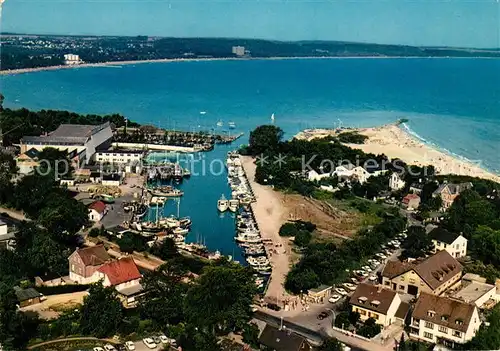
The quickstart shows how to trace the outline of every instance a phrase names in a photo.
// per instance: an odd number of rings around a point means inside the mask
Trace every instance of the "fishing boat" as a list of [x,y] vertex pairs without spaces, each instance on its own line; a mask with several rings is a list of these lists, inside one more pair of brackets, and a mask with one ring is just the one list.
[[230,199],[228,203],[229,210],[232,212],[236,212],[238,210],[239,204],[239,200],[235,199]]
[[237,242],[244,243],[262,243],[262,240],[260,236],[257,236],[245,234],[239,234],[239,235],[235,237],[235,239]]
[[180,221],[173,215],[170,216],[165,218],[160,219],[159,222],[159,223],[168,227],[169,228],[176,228],[181,226]]
[[179,219],[180,226],[184,228],[188,228],[191,227],[192,223],[191,219],[188,217],[184,217]]
[[153,196],[164,197],[179,197],[183,195],[184,194],[182,191],[171,186],[165,186],[163,187],[158,187],[150,189],[149,191]]
[[148,211],[148,206],[147,206],[144,204],[139,204],[135,209],[135,216],[140,219],[146,215]]
[[187,228],[185,228],[177,227],[173,229],[173,234],[178,235],[187,235],[189,233],[189,229]]
[[164,206],[166,200],[163,197],[153,196],[150,201],[150,205],[151,204],[162,207],[163,206]]
[[233,121],[229,122],[228,121],[228,125],[229,129],[235,129],[236,125],[235,122],[231,122]]
[[174,166],[173,176],[174,180],[179,181],[181,181],[183,177],[184,171],[184,170],[177,162]]
[[220,199],[219,199],[217,203],[217,207],[220,212],[223,212],[227,210],[229,206],[229,202],[228,201],[223,194]]

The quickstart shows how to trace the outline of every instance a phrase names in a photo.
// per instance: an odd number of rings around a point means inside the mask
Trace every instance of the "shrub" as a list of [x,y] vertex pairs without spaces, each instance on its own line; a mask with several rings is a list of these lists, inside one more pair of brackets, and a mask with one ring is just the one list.
[[44,295],[53,295],[69,293],[84,291],[89,289],[91,285],[85,284],[70,284],[70,285],[48,286],[44,286],[36,287],[35,289],[39,292]]

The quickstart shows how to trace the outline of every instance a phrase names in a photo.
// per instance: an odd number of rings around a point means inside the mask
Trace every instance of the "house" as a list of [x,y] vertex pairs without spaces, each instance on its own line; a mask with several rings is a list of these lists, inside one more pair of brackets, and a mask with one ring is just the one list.
[[358,166],[354,168],[353,167],[352,174],[353,172],[353,177],[357,179],[360,184],[361,184],[365,183],[368,179],[369,178],[373,176],[378,176],[388,171],[386,170],[381,169],[378,165],[365,165],[365,167]]
[[416,194],[419,195],[422,193],[424,187],[424,183],[423,183],[420,178],[419,182],[416,182],[411,184],[409,189],[410,193]]
[[446,346],[453,346],[456,344],[463,344],[472,339],[481,325],[481,319],[480,319],[477,306],[473,304],[445,297],[441,297],[423,292],[418,299],[414,308],[410,329],[410,338],[416,339],[428,342],[443,344]]
[[376,323],[386,327],[394,323],[397,320],[395,316],[401,304],[401,300],[399,296],[396,292],[381,286],[376,286],[371,284],[361,283],[356,289],[351,297],[349,302],[353,312],[359,312],[361,321],[365,321],[370,318],[375,318]]
[[43,295],[37,291],[33,288],[31,288],[23,289],[18,286],[17,285],[14,289],[19,305],[20,308],[33,305],[41,302],[41,299]]
[[385,287],[401,293],[406,293],[417,296],[422,292],[426,292],[437,295],[441,294],[458,283],[462,274],[462,265],[446,251],[443,250],[423,260],[418,260],[410,263],[397,261],[388,261],[382,272],[382,285]]
[[356,167],[351,163],[345,163],[347,164],[342,164],[336,167],[334,172],[332,173],[335,175],[340,179],[350,179],[353,175],[353,169]]
[[13,231],[9,231],[8,225],[3,221],[0,218],[0,248],[2,248],[10,250],[14,250],[15,246],[15,232]]
[[390,177],[389,180],[389,187],[392,191],[396,191],[401,189],[405,186],[405,182],[398,173],[394,172],[393,172]]
[[275,327],[270,325],[266,325],[258,339],[259,343],[271,350],[278,351],[308,351],[312,350],[312,347],[307,340],[303,337],[288,330],[284,329],[279,329]]
[[93,221],[94,222],[100,222],[106,213],[107,208],[105,203],[101,201],[94,201],[88,206],[89,214],[89,220]]
[[83,248],[78,248],[68,257],[69,265],[69,276],[71,280],[81,284],[89,284],[97,281],[94,276],[94,274],[102,265],[111,260],[111,258],[105,249],[101,244],[96,246]]
[[441,196],[442,201],[442,206],[440,210],[445,211],[452,205],[454,201],[464,190],[470,189],[473,187],[473,183],[467,182],[465,183],[461,183],[457,184],[451,183],[444,183],[440,185],[433,193],[433,197]]
[[126,257],[116,260],[107,262],[97,269],[93,276],[96,282],[102,279],[102,284],[105,286],[113,286],[116,290],[120,299],[125,307],[135,307],[137,303],[137,298],[144,294],[143,288],[140,282],[142,276],[137,267],[132,257]]
[[402,200],[402,205],[405,209],[410,210],[414,210],[418,208],[421,200],[419,195],[411,193],[409,194],[407,194]]
[[331,177],[331,174],[329,173],[322,173],[320,174],[315,171],[316,170],[312,170],[308,172],[307,173],[307,179],[310,181],[320,181],[321,179]]
[[16,158],[16,165],[19,170],[19,174],[26,175],[32,173],[36,167],[38,167],[39,163],[38,161],[39,151],[34,148],[31,148],[17,157]]
[[496,285],[487,284],[484,282],[473,281],[469,281],[462,279],[462,283],[460,287],[460,290],[451,296],[452,298],[469,303],[474,303],[478,308],[482,308],[485,304],[492,305],[490,304],[496,305]]
[[119,174],[115,173],[111,174],[105,174],[102,176],[101,183],[104,186],[116,186],[116,187],[120,186],[122,179],[122,178]]
[[328,299],[328,298],[331,294],[332,290],[332,286],[330,285],[320,285],[319,287],[310,289],[308,291],[308,298],[312,300],[318,301],[321,299]]
[[6,235],[8,232],[8,226],[4,221],[0,219],[0,235]]
[[467,239],[460,234],[453,233],[443,228],[438,227],[431,230],[428,234],[431,239],[434,246],[434,252],[445,250],[449,252],[451,256],[457,258],[466,256],[467,252]]

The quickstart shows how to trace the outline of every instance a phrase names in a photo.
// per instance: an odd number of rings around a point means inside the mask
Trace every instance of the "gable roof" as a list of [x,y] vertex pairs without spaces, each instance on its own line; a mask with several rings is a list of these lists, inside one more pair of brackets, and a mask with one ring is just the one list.
[[411,270],[413,270],[434,290],[449,280],[457,274],[462,271],[462,265],[445,250],[442,250],[422,261],[418,261],[410,263],[405,263],[398,261],[389,261],[383,269],[382,276],[392,279]]
[[356,289],[350,299],[349,303],[353,305],[357,306],[383,314],[386,314],[390,307],[397,293],[392,290],[386,289],[380,286],[370,285],[372,284],[361,283]]
[[457,233],[453,233],[443,228],[437,227],[430,231],[428,235],[433,240],[435,240],[449,244],[451,244],[461,235]]
[[273,350],[278,351],[296,351],[300,350],[304,342],[306,342],[306,339],[299,335],[289,331],[281,330],[277,328],[267,324],[259,337],[259,342],[264,345],[269,347]]
[[108,254],[103,245],[95,245],[97,246],[82,248],[83,249],[77,248],[74,253],[78,255],[86,267],[87,266],[99,266],[105,263],[111,259],[111,258]]
[[141,275],[134,261],[131,257],[127,257],[106,263],[97,270],[106,275],[110,281],[111,285],[118,285],[129,281],[134,280],[141,278]]
[[463,183],[456,184],[452,183],[443,183],[439,185],[437,189],[433,192],[433,195],[438,195],[442,194],[445,190],[448,190],[452,195],[456,195],[460,194],[460,193],[465,190],[470,189],[474,186],[471,182],[467,182]]
[[96,211],[100,214],[104,213],[105,209],[106,209],[106,205],[104,202],[100,201],[95,201],[88,206],[88,207],[91,211],[92,209]]
[[23,302],[24,301],[42,296],[42,294],[37,291],[33,288],[29,288],[23,289],[18,286],[14,286],[14,290],[17,298],[19,302]]
[[[469,303],[445,297],[442,297],[422,292],[418,299],[413,312],[413,318],[421,319],[430,322],[464,332],[466,332],[476,307],[474,304]],[[428,314],[429,311],[434,312],[433,317]],[[457,321],[461,322],[463,324],[457,324]]]

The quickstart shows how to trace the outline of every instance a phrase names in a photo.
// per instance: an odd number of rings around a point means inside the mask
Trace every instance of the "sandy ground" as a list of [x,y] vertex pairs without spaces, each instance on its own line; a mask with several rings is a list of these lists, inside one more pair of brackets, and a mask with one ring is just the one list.
[[282,224],[286,222],[288,215],[283,202],[283,195],[266,186],[256,183],[254,179],[255,175],[256,167],[251,157],[241,157],[243,167],[249,182],[256,198],[256,202],[251,205],[253,212],[261,233],[262,238],[272,240],[274,252],[271,253],[269,258],[272,266],[272,273],[269,286],[265,295],[280,300],[286,295],[284,285],[285,278],[290,268],[290,258],[291,248],[287,239],[279,236],[279,230]]
[[62,313],[63,309],[69,308],[73,308],[77,305],[83,304],[83,298],[88,295],[88,292],[85,291],[81,292],[70,293],[66,294],[52,295],[46,297],[46,300],[41,303],[30,306],[25,307],[20,310],[25,311],[33,311],[38,312],[41,318],[46,319],[51,319],[56,318]]
[[[439,174],[453,174],[473,176],[500,182],[500,176],[483,169],[479,165],[480,163],[474,164],[452,156],[421,142],[394,124],[379,127],[358,129],[359,133],[370,137],[364,144],[346,144],[350,147],[360,149],[367,153],[384,154],[392,158],[399,158],[409,164],[413,164],[422,166],[429,165],[433,165]],[[319,129],[317,130],[307,130],[300,133],[295,137],[310,140],[314,138],[335,135],[335,130]]]

